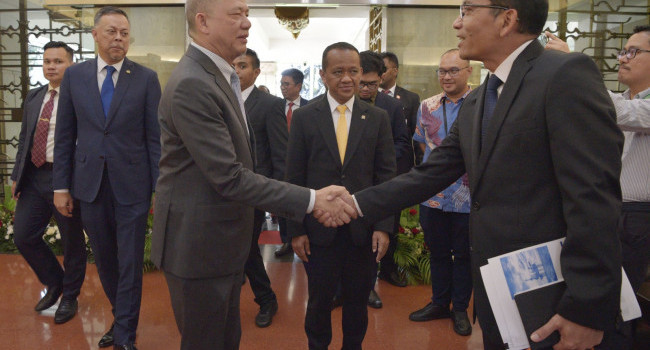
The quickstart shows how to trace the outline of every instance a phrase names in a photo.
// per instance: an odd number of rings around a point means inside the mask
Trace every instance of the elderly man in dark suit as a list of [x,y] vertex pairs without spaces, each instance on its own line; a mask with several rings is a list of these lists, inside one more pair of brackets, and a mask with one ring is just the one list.
[[79,201],[82,220],[93,250],[103,288],[113,308],[114,323],[99,343],[100,347],[113,345],[120,349],[134,349],[142,291],[142,273],[146,224],[152,194],[158,175],[158,162],[160,155],[160,133],[156,113],[161,93],[159,81],[155,72],[127,59],[130,24],[125,11],[111,6],[100,9],[97,13],[92,33],[98,48],[98,58],[69,67],[62,82],[55,138],[54,161],[54,204],[63,215],[71,215],[74,208],[73,197]]
[[[56,324],[65,323],[77,313],[77,299],[85,277],[86,263],[85,241],[78,207],[74,211],[72,217],[63,216],[54,208],[52,186],[52,169],[55,129],[60,86],[65,70],[73,64],[73,50],[63,42],[49,42],[44,46],[43,61],[43,72],[49,84],[30,91],[25,98],[24,109],[16,161],[11,177],[13,181],[12,194],[17,201],[14,219],[14,242],[25,259],[36,274],[40,282],[47,287],[47,292],[35,306],[35,310],[40,312],[54,305],[61,295],[61,301],[56,311],[54,320]],[[60,264],[42,237],[53,214],[60,232],[64,250],[64,269]]]
[[[350,191],[356,191],[385,181],[395,176],[395,156],[390,123],[387,113],[360,100],[356,95],[362,72],[357,48],[347,43],[341,42],[328,46],[324,51],[320,76],[328,89],[327,93],[295,112],[290,134],[287,159],[287,178],[291,183],[316,188],[332,184],[342,185]],[[312,216],[299,223],[291,222],[288,227],[294,251],[303,261],[308,278],[309,296],[305,320],[305,327],[310,349],[328,349],[332,336],[331,315],[332,299],[340,283],[343,306],[343,349],[360,349],[368,325],[367,302],[376,273],[377,262],[382,258],[388,245],[388,232],[393,231],[393,217],[389,216],[373,225],[357,220],[338,228],[323,228]]]
[[[255,172],[273,179],[283,180],[284,176],[288,129],[283,109],[284,100],[259,90],[254,83],[260,72],[260,61],[255,51],[247,49],[245,54],[238,57],[234,60],[235,69],[241,83],[241,92],[246,116],[254,135],[255,163]],[[271,324],[272,319],[278,308],[277,298],[271,287],[271,283],[265,269],[258,242],[264,220],[264,211],[256,209],[254,217],[253,234],[249,255],[245,267],[245,272],[255,297],[255,302],[260,306],[260,310],[255,319],[257,327],[267,327]]]
[[[233,61],[245,52],[250,24],[246,2],[239,0],[188,0],[185,4],[189,33],[193,41],[171,75],[162,97],[159,112],[161,131],[162,152],[156,198],[152,244],[152,260],[164,271],[178,328],[181,334],[181,349],[202,350],[238,349],[241,334],[239,301],[245,262],[248,256],[253,232],[254,207],[299,221],[314,210],[323,210],[336,219],[328,225],[350,222],[349,212],[354,217],[354,210],[337,198],[332,201],[327,200],[347,193],[343,187],[330,187],[316,191],[269,179],[253,172],[254,157],[239,79],[232,65]],[[336,207],[345,206],[347,212]]]
[[[614,109],[596,65],[584,54],[567,54],[546,50],[535,39],[541,32],[547,17],[549,3],[545,0],[518,0],[500,1],[478,0],[460,5],[461,14],[455,21],[461,58],[482,61],[491,74],[485,83],[468,95],[449,134],[423,164],[391,181],[355,194],[348,203],[356,202],[361,215],[372,223],[402,207],[423,201],[444,189],[467,171],[472,201],[470,216],[471,253],[475,303],[486,349],[504,349],[478,268],[486,264],[488,258],[566,236],[561,256],[562,271],[567,287],[556,308],[544,312],[556,313],[545,326],[529,335],[532,342],[541,341],[557,329],[561,337],[554,349],[587,349],[606,341],[614,328],[619,311],[621,280],[621,249],[616,230],[621,209],[621,192],[618,180],[621,168],[622,133],[617,129]],[[616,348],[615,343],[603,348]]]

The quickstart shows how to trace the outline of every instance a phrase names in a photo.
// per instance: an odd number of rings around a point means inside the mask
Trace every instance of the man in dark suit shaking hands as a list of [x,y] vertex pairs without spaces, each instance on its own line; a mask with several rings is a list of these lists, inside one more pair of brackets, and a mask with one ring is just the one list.
[[63,215],[71,215],[74,207],[72,198],[79,199],[82,219],[93,250],[103,288],[113,308],[114,324],[100,342],[100,348],[114,344],[119,349],[134,349],[142,291],[142,273],[146,222],[152,194],[158,175],[158,162],[160,155],[160,132],[156,113],[161,93],[159,81],[155,72],[127,59],[130,25],[126,13],[116,7],[104,7],[97,12],[92,33],[98,48],[98,58],[69,67],[62,82],[55,139],[54,164],[54,201],[57,208]]
[[486,349],[504,349],[479,271],[488,258],[566,236],[561,255],[562,271],[567,287],[558,304],[547,313],[554,315],[545,326],[529,335],[532,341],[540,341],[558,329],[561,338],[553,349],[587,349],[607,340],[609,331],[613,330],[619,313],[621,281],[621,249],[616,230],[621,209],[621,192],[619,184],[623,138],[616,125],[615,111],[597,67],[587,55],[567,54],[545,50],[535,38],[541,33],[548,14],[548,2],[544,0],[472,0],[460,5],[461,14],[453,24],[461,41],[458,46],[461,59],[481,60],[491,73],[487,81],[467,96],[447,137],[430,155],[426,162],[391,181],[355,194],[360,214],[372,223],[400,208],[425,200],[444,189],[467,171],[472,202],[470,212],[470,242],[475,303]]
[[[359,54],[356,48],[348,43],[341,42],[330,45],[324,50],[320,74],[321,78],[328,89],[327,93],[297,110],[293,118],[289,141],[287,160],[287,180],[292,183],[313,188],[318,188],[332,184],[345,186],[349,191],[357,191],[383,182],[395,176],[395,154],[389,118],[386,111],[363,102],[356,95],[362,73]],[[292,222],[287,227],[294,251],[303,261],[308,278],[309,296],[305,320],[305,327],[310,349],[327,349],[332,338],[331,315],[332,300],[340,283],[343,312],[343,349],[360,349],[368,324],[367,303],[376,274],[377,264],[385,253],[389,242],[388,232],[394,230],[392,213],[373,225],[359,219],[339,228],[324,228],[313,217],[307,217],[302,223]]]
[[[14,220],[14,242],[25,259],[36,274],[40,282],[47,286],[47,292],[36,305],[35,310],[40,312],[54,305],[62,294],[62,298],[55,315],[54,323],[63,323],[75,316],[77,309],[77,298],[84,280],[86,267],[85,241],[78,207],[74,210],[71,217],[62,215],[54,208],[52,186],[52,169],[54,142],[54,133],[57,117],[57,108],[61,83],[66,69],[73,64],[73,50],[63,42],[49,42],[44,46],[43,61],[43,72],[49,84],[30,91],[25,98],[23,117],[15,166],[11,176],[13,182],[12,193],[17,202]],[[41,237],[53,214],[60,232],[64,250],[64,269]]]
[[[203,350],[238,349],[241,334],[239,303],[243,274],[252,239],[254,207],[300,221],[313,209],[324,210],[339,224],[351,221],[347,211],[354,217],[354,210],[337,198],[332,202],[326,199],[347,193],[343,187],[332,187],[315,191],[270,179],[253,172],[254,157],[239,79],[232,65],[233,61],[245,52],[249,27],[248,8],[244,0],[187,0],[186,13],[192,43],[172,73],[161,99],[159,113],[162,149],[160,176],[157,183],[152,244],[152,260],[164,271],[178,328],[181,334],[181,350]],[[336,207],[344,205],[346,212]]]

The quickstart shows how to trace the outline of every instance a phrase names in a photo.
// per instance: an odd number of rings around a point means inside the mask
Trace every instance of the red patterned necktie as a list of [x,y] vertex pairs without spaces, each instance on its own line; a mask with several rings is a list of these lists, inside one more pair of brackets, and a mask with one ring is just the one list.
[[33,139],[32,153],[32,161],[36,167],[42,166],[46,161],[46,150],[50,119],[51,118],[54,104],[54,98],[57,94],[56,90],[50,90],[50,98],[44,106],[37,124]]
[[389,95],[390,97],[391,93],[391,90],[382,90],[383,93]]
[[292,117],[292,107],[294,104],[293,102],[289,102],[288,108],[286,116],[288,128],[290,130],[291,121]]

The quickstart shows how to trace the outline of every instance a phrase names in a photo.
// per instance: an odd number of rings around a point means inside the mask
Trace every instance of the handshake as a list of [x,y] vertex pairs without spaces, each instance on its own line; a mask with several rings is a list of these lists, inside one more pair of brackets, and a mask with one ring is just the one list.
[[318,221],[326,227],[337,227],[349,223],[351,219],[356,219],[358,215],[354,200],[351,195],[344,187],[332,185],[316,191],[316,195],[315,202],[312,214]]

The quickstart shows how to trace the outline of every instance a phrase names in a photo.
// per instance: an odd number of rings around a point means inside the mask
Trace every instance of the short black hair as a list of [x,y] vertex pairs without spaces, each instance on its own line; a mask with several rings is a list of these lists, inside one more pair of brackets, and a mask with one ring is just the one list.
[[[517,11],[518,19],[518,33],[540,35],[547,20],[549,7],[548,0],[491,0],[492,5],[507,7],[509,9],[514,9]],[[494,10],[495,15],[499,13],[499,8]]]
[[299,70],[295,68],[292,68],[285,70],[280,74],[283,76],[290,76],[293,80],[294,84],[302,84],[304,79],[304,74]]
[[325,49],[322,56],[322,70],[326,71],[327,63],[327,54],[331,51],[336,49],[341,50],[350,50],[355,52],[359,55],[359,51],[352,44],[345,42],[339,42],[332,44],[325,48]]
[[119,8],[112,6],[107,6],[100,8],[98,12],[95,14],[94,21],[94,26],[98,26],[97,25],[102,17],[106,15],[117,14],[124,16],[127,20],[128,21],[129,21],[128,17],[126,13],[126,12]]
[[635,27],[634,26],[633,32],[634,34],[642,32],[649,32],[650,35],[650,25],[640,25]]
[[249,48],[248,47],[244,55],[251,57],[253,61],[253,68],[258,69],[260,68],[260,61],[255,51]]
[[63,48],[66,52],[71,62],[75,60],[73,59],[74,55],[74,50],[69,46],[65,43],[61,41],[49,41],[43,48],[43,52],[44,52],[49,49],[54,48]]
[[395,65],[395,68],[399,68],[399,61],[397,55],[391,52],[386,51],[381,53],[381,58],[383,59],[387,59]]
[[382,58],[379,54],[373,51],[368,50],[362,52],[359,54],[362,68],[364,74],[369,73],[376,72],[380,77],[386,70],[386,68]]

